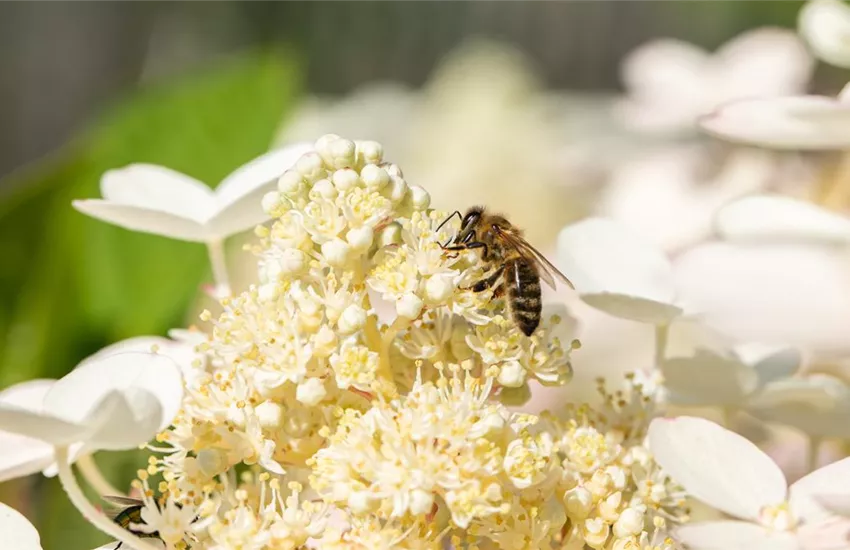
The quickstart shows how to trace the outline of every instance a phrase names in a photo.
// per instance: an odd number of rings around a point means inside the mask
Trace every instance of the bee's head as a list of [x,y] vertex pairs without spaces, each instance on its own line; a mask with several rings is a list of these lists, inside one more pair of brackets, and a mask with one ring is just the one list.
[[481,218],[483,213],[483,209],[479,207],[474,207],[469,209],[462,219],[461,226],[453,241],[453,244],[465,244],[471,242],[474,238],[478,222]]

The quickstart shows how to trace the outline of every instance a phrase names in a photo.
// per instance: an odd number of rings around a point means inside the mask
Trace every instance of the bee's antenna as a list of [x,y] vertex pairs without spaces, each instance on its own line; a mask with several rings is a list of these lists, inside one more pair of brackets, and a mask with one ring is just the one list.
[[436,228],[435,233],[439,232],[446,223],[454,217],[456,216],[460,219],[462,220],[462,216],[460,212],[459,211],[455,211],[447,217],[444,221],[440,223],[440,225]]

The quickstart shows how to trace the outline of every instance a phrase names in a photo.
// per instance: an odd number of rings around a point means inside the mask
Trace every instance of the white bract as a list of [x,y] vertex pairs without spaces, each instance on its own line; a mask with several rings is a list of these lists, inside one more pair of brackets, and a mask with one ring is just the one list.
[[66,447],[76,442],[82,442],[85,450],[92,452],[99,449],[119,450],[136,448],[170,423],[180,406],[182,398],[182,381],[179,369],[170,359],[152,354],[134,353],[120,353],[89,361],[54,383],[44,396],[41,411],[0,402],[0,429],[46,442],[57,447]]
[[850,486],[850,459],[845,459],[815,471],[789,487],[781,470],[771,459],[748,440],[707,420],[690,417],[679,417],[674,419],[656,419],[651,424],[648,438],[650,450],[668,475],[695,498],[737,519],[701,522],[682,526],[675,530],[676,538],[694,550],[722,550],[739,547],[755,550],[797,550],[804,547],[804,538],[809,535],[803,528],[818,527],[833,515],[816,501],[816,496]]
[[616,169],[607,184],[601,198],[599,213],[627,226],[665,251],[678,251],[710,236],[715,212],[728,201],[762,188],[776,176],[776,165],[770,154],[762,151],[736,151],[720,159],[713,158],[701,146],[686,145],[666,148],[660,152],[644,155]]
[[791,31],[773,28],[765,28],[744,33],[724,45],[714,55],[686,42],[669,39],[653,41],[632,51],[623,63],[621,72],[627,91],[627,98],[622,107],[623,115],[630,124],[643,130],[672,132],[693,129],[697,118],[709,112],[720,104],[736,99],[758,96],[774,96],[801,92],[807,83],[813,64],[802,43]]
[[12,508],[0,502],[0,536],[2,536],[3,546],[12,550],[42,550],[39,534],[33,525],[22,515]]
[[845,2],[838,0],[812,0],[806,4],[800,12],[798,21],[799,31],[817,57],[830,64],[841,67],[850,68],[850,8]]
[[[10,432],[0,431],[0,482],[49,469],[54,463],[54,453],[51,445],[41,440]],[[7,388],[0,392],[0,406],[14,406],[37,413],[41,410],[43,398],[53,385],[56,380],[31,380]]]
[[309,149],[309,145],[297,144],[267,153],[242,166],[228,176],[213,190],[203,183],[191,177],[161,166],[145,164],[136,164],[107,172],[101,180],[102,199],[77,200],[73,202],[75,208],[93,217],[131,230],[155,234],[181,240],[208,243],[220,241],[231,235],[250,229],[269,218],[260,205],[263,195],[273,187],[278,177]]
[[749,401],[771,383],[792,376],[799,367],[801,358],[797,350],[751,345],[744,345],[728,350],[697,349],[693,355],[668,358],[662,362],[660,368],[664,378],[664,386],[667,391],[667,399],[670,404],[686,406],[719,406],[731,410],[746,406]]
[[590,218],[564,228],[558,236],[558,258],[562,269],[571,279],[584,302],[607,313],[627,319],[660,325],[666,325],[683,313],[674,283],[672,266],[665,255],[625,228],[611,221],[599,218]]
[[850,416],[850,389],[845,382],[833,376],[821,374],[816,374],[801,378],[794,378],[777,381],[751,400],[747,411],[764,421],[779,423],[797,428],[813,438],[835,438],[846,439],[850,438],[850,426],[847,421]]
[[764,242],[771,243],[795,242],[817,244],[834,244],[843,245],[850,244],[850,220],[846,217],[829,211],[816,205],[799,200],[776,195],[755,195],[730,203],[719,211],[716,218],[716,226],[719,234],[728,240],[742,242]]
[[846,87],[837,98],[818,96],[795,96],[747,99],[726,104],[699,120],[702,129],[714,136],[736,143],[754,145],[778,149],[807,150],[841,150],[850,148],[850,104]]

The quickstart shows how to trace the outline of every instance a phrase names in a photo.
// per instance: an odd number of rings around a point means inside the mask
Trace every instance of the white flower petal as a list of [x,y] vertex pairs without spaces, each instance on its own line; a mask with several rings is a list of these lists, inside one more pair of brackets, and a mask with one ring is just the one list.
[[181,374],[177,365],[169,358],[155,354],[129,352],[111,355],[86,363],[59,380],[47,395],[44,402],[45,412],[81,425],[89,422],[89,418],[105,402],[114,407],[106,422],[98,427],[97,432],[85,441],[88,449],[105,449],[118,450],[135,448],[169,425],[179,409],[182,400],[183,390]]
[[71,422],[8,405],[0,405],[0,429],[12,433],[38,439],[56,445],[67,445],[84,439],[91,435],[99,426],[97,422],[99,418],[91,418],[91,423],[87,425]]
[[201,182],[186,175],[161,166],[145,164],[133,164],[121,169],[106,171],[101,180],[101,191],[103,198],[109,202],[163,212],[190,219],[200,223],[209,217],[215,206],[212,190]]
[[806,523],[797,528],[797,537],[800,544],[804,550],[847,550],[850,539],[850,521],[844,518],[834,517],[822,522],[814,523]]
[[781,504],[785,498],[787,486],[783,473],[769,457],[748,440],[707,420],[693,417],[679,417],[674,419],[656,419],[650,425],[648,437],[650,450],[666,473],[692,496],[728,514],[743,519],[755,519],[764,506]]
[[792,97],[762,98],[737,101],[724,105],[713,113],[700,119],[701,128],[710,134],[729,141],[780,149],[821,150],[850,148],[850,104],[837,101],[833,98],[817,96],[796,96]]
[[39,533],[31,523],[21,514],[12,508],[0,502],[0,534],[2,534],[3,546],[12,550],[42,550]]
[[[48,468],[54,461],[53,447],[44,441],[12,433],[0,432],[0,482],[32,474]],[[25,382],[12,386],[0,392],[0,404],[14,406],[37,413],[41,411],[44,397],[56,380],[39,379]]]
[[814,64],[813,59],[796,33],[791,30],[773,27],[765,27],[742,33],[722,46],[716,53],[713,61],[718,65],[718,93],[728,100],[765,96],[794,94],[804,90],[810,78]]
[[159,235],[176,239],[194,242],[205,242],[210,240],[209,232],[205,226],[192,219],[173,214],[141,207],[120,204],[108,201],[96,199],[76,200],[71,203],[78,211],[95,218],[131,230]]
[[818,505],[825,510],[829,511],[833,514],[845,517],[850,517],[850,493],[836,494],[832,493],[832,491],[843,489],[839,487],[833,487],[822,493],[815,493],[811,495]]
[[770,531],[754,523],[738,521],[710,521],[684,525],[675,529],[674,536],[677,540],[685,544],[692,550],[729,550],[734,549],[745,550],[797,550],[799,546],[793,533]]
[[692,357],[676,357],[663,362],[661,368],[664,378],[664,385],[670,393],[668,397],[670,403],[689,406],[739,406],[746,397],[758,387],[758,377],[756,372],[735,357],[724,357],[709,350],[700,349]]
[[681,256],[675,266],[676,283],[682,297],[691,309],[699,312],[702,321],[725,334],[733,335],[740,340],[782,345],[823,353],[847,351],[849,345],[846,327],[850,326],[850,269],[845,252],[831,248],[793,245],[778,246],[711,243],[694,248]]
[[846,491],[845,496],[850,498],[850,458],[845,458],[814,471],[791,485],[789,500],[795,515],[808,523],[816,523],[824,520],[833,515],[821,503],[817,497],[823,495],[842,490]]
[[673,304],[674,292],[671,266],[661,252],[647,245],[623,228],[611,221],[597,218],[590,218],[562,229],[558,239],[558,254],[562,269],[572,280],[584,301],[590,305],[615,316],[644,322],[667,323],[680,314],[682,310]]
[[802,356],[799,350],[787,348],[783,349],[779,349],[773,348],[773,351],[762,356],[762,358],[756,361],[750,361],[747,356],[747,351],[740,348],[736,350],[745,362],[752,365],[758,375],[760,385],[764,385],[779,380],[790,377],[797,372],[800,367],[802,360]]
[[841,381],[828,375],[813,375],[802,379],[793,378],[771,383],[749,403],[748,411],[763,421],[780,423],[798,428],[811,436],[850,438],[850,425],[846,422],[850,415],[850,389]]
[[798,21],[799,31],[819,58],[833,65],[850,69],[850,8],[843,2],[836,0],[815,0],[809,2],[801,9]]
[[850,242],[850,220],[812,204],[786,197],[761,195],[744,198],[727,205],[718,212],[716,222],[718,232],[727,239],[745,240],[808,241],[845,244]]
[[235,234],[251,229],[271,218],[262,208],[262,198],[270,190],[266,187],[260,187],[236,199],[223,210],[207,221],[207,226],[213,238],[223,239]]
[[313,150],[313,144],[302,142],[270,151],[245,164],[226,177],[215,189],[215,198],[218,212],[223,210],[242,197],[268,184],[276,185],[276,180],[304,154]]

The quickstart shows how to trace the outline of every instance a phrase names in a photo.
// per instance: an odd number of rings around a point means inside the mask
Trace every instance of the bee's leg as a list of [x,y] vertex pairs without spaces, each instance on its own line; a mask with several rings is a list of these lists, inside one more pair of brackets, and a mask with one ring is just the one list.
[[494,288],[492,297],[495,299],[498,299],[504,296],[505,292],[505,287],[504,283],[501,283]]
[[443,247],[443,250],[450,251],[457,251],[474,249],[483,248],[482,258],[486,258],[488,254],[489,247],[485,242],[474,241],[466,244],[447,246]]
[[447,217],[444,221],[440,223],[440,225],[436,228],[435,233],[439,233],[439,232],[444,225],[455,216],[462,220],[462,215],[459,211],[455,211]]
[[123,541],[119,541],[118,545],[116,546],[114,550],[119,550],[123,543]]
[[475,292],[481,292],[487,289],[492,287],[501,277],[504,271],[504,267],[500,267],[491,275],[479,281],[472,285],[471,289]]

